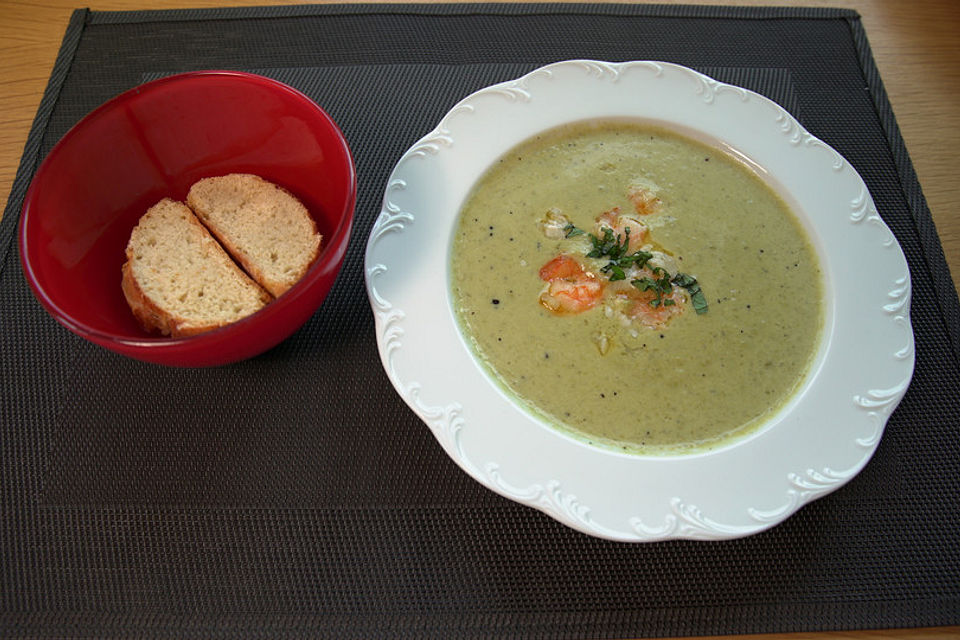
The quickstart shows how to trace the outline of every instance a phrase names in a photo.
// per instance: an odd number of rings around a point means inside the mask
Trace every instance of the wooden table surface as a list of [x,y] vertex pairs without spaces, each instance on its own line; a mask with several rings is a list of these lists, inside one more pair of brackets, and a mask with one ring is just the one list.
[[[685,0],[685,4],[820,6],[856,9],[861,15],[871,48],[941,239],[955,283],[960,281],[960,179],[954,166],[960,155],[960,101],[956,96],[960,81],[960,0],[715,0]],[[66,0],[0,0],[0,191],[3,212],[35,113],[45,88],[72,10],[85,4],[94,10],[120,10],[274,4],[303,4],[309,0],[92,0],[88,3]],[[851,639],[870,640],[894,638],[937,640],[960,637],[960,626],[940,628],[814,633],[772,634],[749,636],[755,640]]]

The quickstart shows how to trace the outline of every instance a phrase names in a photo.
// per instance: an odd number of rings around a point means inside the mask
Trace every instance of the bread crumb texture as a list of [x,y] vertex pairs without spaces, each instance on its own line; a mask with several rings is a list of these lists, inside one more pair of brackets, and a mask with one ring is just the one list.
[[133,230],[126,249],[127,261],[123,267],[123,291],[134,314],[147,330],[157,330],[166,335],[179,336],[191,335],[233,323],[259,310],[271,300],[270,296],[240,269],[200,223],[188,206],[170,199],[164,199],[149,209]]
[[192,186],[187,197],[187,203],[202,222],[249,275],[274,296],[278,297],[288,290],[305,274],[319,253],[321,237],[311,216],[303,204],[287,191],[257,176],[248,174],[231,174],[201,180]]

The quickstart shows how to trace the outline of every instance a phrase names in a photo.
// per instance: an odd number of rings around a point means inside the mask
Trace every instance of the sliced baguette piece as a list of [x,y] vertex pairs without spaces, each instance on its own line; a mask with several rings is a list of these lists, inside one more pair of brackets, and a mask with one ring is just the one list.
[[321,237],[310,214],[301,202],[284,189],[257,176],[248,174],[230,174],[225,176],[207,178],[194,183],[187,196],[187,202],[201,221],[248,274],[275,297],[282,295],[302,277],[319,254]]
[[165,198],[149,209],[141,218],[131,234],[126,250],[127,260],[122,268],[122,288],[131,310],[145,329],[176,337],[194,335],[235,322],[257,311],[270,302],[272,297],[242,271],[183,203]]

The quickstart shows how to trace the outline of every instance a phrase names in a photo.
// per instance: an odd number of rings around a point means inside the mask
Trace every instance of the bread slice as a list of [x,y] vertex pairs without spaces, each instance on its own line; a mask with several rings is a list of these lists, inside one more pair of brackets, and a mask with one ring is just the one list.
[[187,196],[187,202],[201,221],[248,274],[275,297],[282,295],[302,277],[319,254],[321,237],[307,209],[289,192],[257,176],[248,174],[231,174],[201,180],[192,186]]
[[144,328],[175,337],[194,335],[235,322],[257,311],[271,301],[272,297],[242,271],[183,203],[166,198],[147,210],[133,230],[126,249],[127,260],[122,269],[122,288],[131,309]]

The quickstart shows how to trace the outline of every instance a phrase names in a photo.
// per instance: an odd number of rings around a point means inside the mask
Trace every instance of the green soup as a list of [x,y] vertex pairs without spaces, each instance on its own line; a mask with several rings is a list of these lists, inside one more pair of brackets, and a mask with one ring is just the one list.
[[[804,229],[781,198],[747,167],[721,151],[659,128],[613,121],[562,127],[526,141],[499,159],[475,186],[460,213],[452,249],[451,286],[457,317],[477,356],[499,382],[532,411],[562,430],[592,443],[637,453],[677,454],[713,448],[754,429],[786,403],[802,383],[818,346],[824,310],[821,271]],[[588,310],[557,314],[540,301],[548,285],[540,270],[559,255],[575,255],[609,292],[612,272],[597,268],[611,259],[585,256],[602,236],[595,220],[605,211],[632,212],[636,207],[628,192],[639,183],[656,195],[656,211],[639,217],[648,230],[642,251],[668,255],[670,266],[653,273],[652,281],[678,270],[696,278],[708,307],[699,314],[692,306],[693,288],[671,310],[681,311],[657,327],[630,320],[602,300]],[[545,220],[561,219],[563,233],[545,231]],[[643,279],[626,277],[640,291]],[[659,312],[671,303],[661,296]]]

